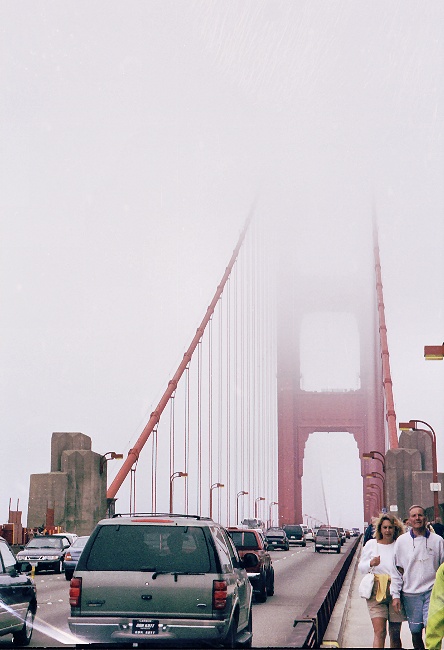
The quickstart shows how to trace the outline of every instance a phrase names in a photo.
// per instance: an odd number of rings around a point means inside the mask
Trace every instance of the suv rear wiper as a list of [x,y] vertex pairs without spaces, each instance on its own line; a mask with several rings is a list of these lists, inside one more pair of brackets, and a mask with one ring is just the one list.
[[205,572],[199,571],[166,571],[158,570],[151,568],[143,567],[139,570],[146,572],[153,571],[152,580],[156,579],[158,575],[174,575],[175,582],[177,580],[177,575],[205,575]]
[[205,575],[205,572],[199,571],[172,571],[171,573],[175,575]]

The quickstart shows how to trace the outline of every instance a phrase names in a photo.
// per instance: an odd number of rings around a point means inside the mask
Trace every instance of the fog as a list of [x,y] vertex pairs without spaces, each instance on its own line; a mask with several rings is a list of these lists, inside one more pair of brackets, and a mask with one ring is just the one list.
[[[270,240],[281,242],[278,254],[295,265],[306,282],[321,275],[336,284],[371,266],[371,216],[377,216],[394,398],[398,420],[421,419],[432,424],[438,435],[438,471],[444,471],[444,363],[423,361],[423,347],[444,342],[444,240],[443,43],[444,5],[440,2],[218,0],[70,2],[41,1],[25,5],[7,0],[1,3],[0,204],[0,422],[3,464],[0,479],[0,521],[7,521],[9,498],[26,513],[30,474],[50,471],[50,438],[53,431],[80,431],[92,438],[94,452],[127,451],[132,447],[183,355],[215,291],[252,203],[268,225]],[[338,434],[328,434],[328,455],[314,453],[315,433],[307,445],[304,472],[304,512],[322,519],[326,509],[317,480],[322,473],[330,518],[345,526],[361,525],[362,505],[348,496],[361,490],[357,448]],[[118,467],[109,464],[110,481]]]

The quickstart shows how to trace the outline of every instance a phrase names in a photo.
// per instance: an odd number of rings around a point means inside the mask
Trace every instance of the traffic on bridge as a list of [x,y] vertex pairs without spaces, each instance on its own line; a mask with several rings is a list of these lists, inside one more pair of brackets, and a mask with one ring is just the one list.
[[0,475],[0,646],[253,647],[441,647],[444,634],[444,433],[444,255],[444,242],[443,2],[405,3],[291,0],[168,0],[56,3],[46,0],[26,5],[5,0],[0,7],[2,31],[1,100],[0,356],[2,463]]

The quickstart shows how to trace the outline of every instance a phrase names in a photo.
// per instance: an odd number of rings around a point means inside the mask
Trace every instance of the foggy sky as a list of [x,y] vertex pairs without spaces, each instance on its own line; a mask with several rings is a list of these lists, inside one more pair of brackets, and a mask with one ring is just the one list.
[[[395,407],[398,421],[419,418],[433,425],[438,435],[438,471],[444,471],[444,363],[423,361],[423,345],[441,344],[444,338],[443,40],[444,8],[442,2],[232,1],[37,2],[25,5],[7,0],[0,4],[0,139],[0,268],[0,424],[4,462],[0,478],[0,521],[6,521],[9,497],[26,512],[30,473],[49,472],[52,431],[80,431],[92,437],[94,452],[128,451],[134,443],[193,336],[220,279],[253,199],[274,230],[285,232],[286,252],[301,257],[306,272],[352,273],[360,253],[353,244],[367,228],[374,207],[377,213]],[[344,492],[327,496],[335,504],[360,490],[358,454],[349,447],[350,474],[344,478]],[[354,501],[339,524],[353,526],[362,514]],[[304,494],[304,510],[322,509],[317,493],[313,502]],[[337,475],[336,458],[324,475]],[[319,470],[315,462],[305,476]],[[110,481],[117,469],[109,465]]]

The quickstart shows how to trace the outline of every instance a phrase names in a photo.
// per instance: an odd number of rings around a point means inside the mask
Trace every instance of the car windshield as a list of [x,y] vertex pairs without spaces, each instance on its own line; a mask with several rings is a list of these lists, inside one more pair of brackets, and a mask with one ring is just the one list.
[[89,538],[89,536],[84,536],[86,537],[78,537],[73,543],[70,550],[75,549],[83,549],[87,542]]
[[257,550],[259,548],[256,536],[253,532],[230,531],[230,535],[235,545],[239,549],[244,548],[248,548],[253,550]]
[[157,573],[205,573],[210,570],[211,564],[209,552],[204,533],[201,527],[177,526],[163,526],[159,525],[145,526],[141,525],[129,526],[116,524],[101,526],[95,539],[86,561],[86,568],[91,571],[143,571]]
[[48,548],[63,549],[63,543],[61,538],[51,538],[39,537],[32,540],[27,544],[26,549],[41,548]]

